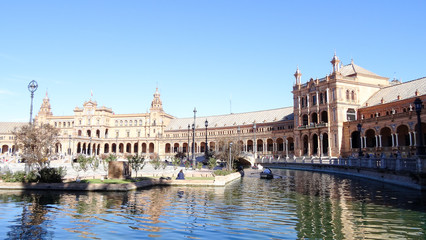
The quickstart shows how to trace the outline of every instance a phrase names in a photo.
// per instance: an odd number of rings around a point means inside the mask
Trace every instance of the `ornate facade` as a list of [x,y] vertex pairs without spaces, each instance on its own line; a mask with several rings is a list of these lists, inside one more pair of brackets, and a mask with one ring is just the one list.
[[[291,157],[309,156],[330,157],[347,156],[359,151],[360,146],[363,151],[373,154],[391,154],[398,150],[405,156],[412,154],[416,145],[416,122],[413,104],[415,97],[426,101],[426,77],[404,83],[382,77],[353,63],[343,66],[336,55],[331,59],[332,73],[320,79],[312,79],[302,84],[302,73],[297,68],[293,90],[293,106],[276,109],[253,112],[212,116],[196,117],[194,154],[202,154],[206,147],[206,134],[208,150],[222,151],[219,141],[239,143],[241,150],[260,156]],[[114,114],[113,110],[103,106],[99,107],[96,101],[90,99],[84,103],[82,108],[76,107],[72,116],[53,116],[47,92],[34,123],[49,123],[61,129],[60,142],[55,150],[63,156],[79,154],[101,155],[105,153],[158,155],[163,158],[172,156],[179,152],[191,154],[193,118],[177,118],[164,112],[158,89],[155,90],[149,112],[137,114]],[[3,158],[14,151],[13,140],[10,131],[15,127],[27,123],[0,123],[0,145]],[[357,127],[358,123],[362,125],[360,134]],[[204,121],[208,122],[207,128]]]

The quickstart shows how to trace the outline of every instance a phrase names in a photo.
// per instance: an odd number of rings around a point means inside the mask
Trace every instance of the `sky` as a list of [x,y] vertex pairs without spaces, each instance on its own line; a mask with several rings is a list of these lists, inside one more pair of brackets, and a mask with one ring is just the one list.
[[257,111],[292,106],[293,99],[291,94],[296,68],[301,69],[303,83],[312,78],[322,78],[332,70],[330,62],[335,52],[345,66],[353,59],[354,63],[381,76],[399,79],[404,82],[426,76],[426,1],[360,1],[210,0],[179,0],[74,1],[21,1],[5,0],[0,2],[0,122],[29,122],[31,98],[27,86],[32,79],[38,81],[38,88],[34,95],[33,117],[37,114],[47,91],[54,116],[73,115],[74,107],[80,107],[93,96],[98,105],[109,107],[117,114],[144,113],[148,111],[157,86],[166,112],[178,118],[193,117],[193,108],[197,108],[197,116],[205,116]]

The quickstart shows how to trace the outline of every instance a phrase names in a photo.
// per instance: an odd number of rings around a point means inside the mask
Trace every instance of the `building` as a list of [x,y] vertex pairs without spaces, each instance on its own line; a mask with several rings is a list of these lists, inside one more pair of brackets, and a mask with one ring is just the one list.
[[[301,72],[297,67],[293,89],[293,106],[261,111],[210,116],[197,117],[195,121],[194,153],[201,156],[206,149],[206,138],[208,149],[219,151],[232,140],[243,151],[259,156],[290,157],[313,156],[326,158],[352,155],[359,152],[359,147],[364,152],[371,154],[393,154],[397,152],[409,157],[415,151],[417,131],[415,113],[413,105],[415,97],[426,101],[426,77],[403,83],[380,76],[357,65],[353,61],[343,67],[335,54],[331,61],[332,73],[320,79],[312,79],[302,84]],[[47,92],[34,123],[49,123],[60,129],[60,141],[55,150],[63,156],[82,154],[98,155],[111,153],[121,155],[129,154],[158,155],[163,158],[173,157],[178,151],[191,155],[194,118],[177,118],[164,112],[158,87],[154,94],[149,112],[137,114],[114,114],[113,110],[103,106],[99,107],[97,102],[90,99],[83,103],[82,108],[76,107],[72,116],[53,116]],[[0,145],[3,158],[15,152],[11,129],[26,123],[0,123]],[[423,126],[421,137],[425,137],[426,126]],[[358,125],[362,126],[359,132]]]

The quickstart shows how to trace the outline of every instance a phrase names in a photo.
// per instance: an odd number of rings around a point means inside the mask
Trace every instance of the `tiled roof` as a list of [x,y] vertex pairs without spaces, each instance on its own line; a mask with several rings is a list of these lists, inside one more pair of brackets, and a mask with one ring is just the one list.
[[[224,115],[197,117],[196,120],[196,128],[205,128],[205,120],[208,119],[208,128],[214,128],[234,126],[239,126],[253,124],[254,120],[258,124],[266,122],[275,122],[289,120],[293,120],[294,117],[293,112],[293,107],[287,107],[278,109],[266,110],[253,112],[241,113],[237,113]],[[192,127],[193,118],[178,118],[176,119],[172,119],[166,129],[167,130],[171,130],[188,129],[188,124]]]
[[380,76],[359,66],[353,63],[346,65],[341,68],[340,68],[339,72],[344,76],[348,76],[356,74],[361,74],[373,76],[380,77]]
[[28,124],[28,122],[25,123],[21,122],[0,122],[0,134],[11,134],[11,133],[15,128],[23,126]]
[[[410,98],[415,97],[416,90],[418,91],[418,95],[426,95],[426,77],[425,77],[403,83],[394,85],[387,87],[381,89],[367,100],[368,106],[372,106],[382,104],[382,98],[384,103],[387,103],[395,101],[402,100]],[[398,100],[398,94],[401,97]]]

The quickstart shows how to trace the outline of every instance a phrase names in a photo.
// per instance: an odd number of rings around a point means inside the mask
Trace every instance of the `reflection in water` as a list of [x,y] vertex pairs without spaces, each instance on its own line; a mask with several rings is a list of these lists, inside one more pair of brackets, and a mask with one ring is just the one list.
[[191,238],[200,239],[220,237],[238,239],[256,238],[283,239],[383,239],[426,238],[426,196],[420,192],[369,181],[319,173],[287,170],[273,170],[284,178],[269,180],[258,179],[257,175],[246,174],[246,178],[235,181],[226,187],[207,188],[201,187],[157,187],[140,191],[122,192],[68,192],[34,191],[28,192],[0,191],[0,225],[0,238],[25,239],[75,238],[80,237],[95,239],[116,238],[160,238],[164,239],[177,238]]

